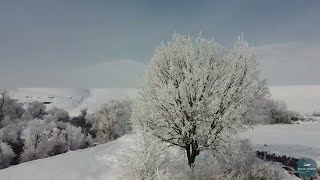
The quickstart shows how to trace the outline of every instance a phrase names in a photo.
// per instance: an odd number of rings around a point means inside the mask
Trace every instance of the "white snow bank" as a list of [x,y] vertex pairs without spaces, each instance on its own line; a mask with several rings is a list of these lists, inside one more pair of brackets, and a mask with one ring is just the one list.
[[[256,145],[257,149],[268,150],[273,153],[280,155],[287,155],[292,156],[298,158],[306,157],[311,158],[315,160],[320,163],[320,145],[319,141],[320,135],[320,123],[311,123],[309,124],[305,124],[271,125],[262,125],[258,126],[247,132],[240,134],[244,138],[248,138]],[[263,146],[267,144],[267,147]]]
[[125,135],[117,140],[91,148],[70,152],[52,157],[28,162],[0,170],[0,180],[115,180],[119,178],[120,172],[118,158],[121,153],[129,153],[135,136],[131,135]]
[[[120,163],[116,158],[123,153],[130,153],[134,144],[135,139],[135,135],[125,135],[117,140],[83,150],[79,150],[56,156],[20,164],[6,169],[0,170],[0,180],[54,180],[58,179],[69,180],[114,180],[120,177],[121,170],[119,167]],[[279,125],[263,125],[255,127],[254,129],[241,134],[241,138],[247,138],[251,139],[258,149],[269,150],[280,155],[287,155],[297,157],[309,157],[315,159],[320,165],[320,146],[319,142],[320,132],[320,123],[316,124]],[[267,147],[264,146],[265,143]]]

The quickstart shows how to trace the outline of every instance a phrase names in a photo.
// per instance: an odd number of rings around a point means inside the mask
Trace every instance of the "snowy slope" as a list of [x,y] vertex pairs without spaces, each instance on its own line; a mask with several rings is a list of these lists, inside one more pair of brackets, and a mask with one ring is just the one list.
[[134,141],[134,135],[126,135],[118,139],[118,140],[86,149],[74,151],[48,158],[32,161],[9,167],[9,168],[0,170],[0,180],[114,180],[119,178],[120,171],[119,166],[118,158],[123,152],[128,153]]
[[[105,144],[90,148],[76,151],[44,159],[29,162],[10,167],[6,169],[0,170],[0,180],[70,180],[111,180],[118,179],[121,172],[119,167],[120,163],[117,159],[123,153],[130,153],[134,143],[135,137],[134,135],[125,135],[117,140]],[[285,125],[269,125],[259,126],[247,132],[242,134],[242,138],[250,138],[257,147],[257,148],[261,148],[263,144],[267,144],[266,150],[270,150],[282,155],[291,155],[297,157],[309,157],[315,159],[320,165],[320,146],[317,140],[320,136],[320,123],[315,124]]]

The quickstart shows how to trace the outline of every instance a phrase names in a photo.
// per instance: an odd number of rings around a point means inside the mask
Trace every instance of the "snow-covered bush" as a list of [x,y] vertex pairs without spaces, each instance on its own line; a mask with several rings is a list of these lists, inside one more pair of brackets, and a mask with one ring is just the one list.
[[45,107],[44,103],[37,101],[32,101],[27,104],[27,108],[26,112],[27,110],[31,115],[34,118],[42,119],[43,117],[46,113],[46,105]]
[[22,115],[21,120],[26,121],[30,121],[34,119],[34,118],[31,112],[27,111],[25,111]]
[[25,141],[24,150],[21,157],[23,162],[47,157],[63,153],[69,150],[74,150],[86,147],[92,144],[90,135],[88,138],[83,132],[80,127],[75,127],[68,123],[56,121],[51,121],[36,119],[29,122],[27,127],[23,131],[22,137]]
[[[55,107],[47,111],[45,106],[42,102],[34,101],[29,103],[24,106],[16,100],[12,99],[8,96],[6,91],[0,91],[0,142],[4,143],[13,150],[15,157],[11,160],[11,164],[19,164],[19,163],[36,159],[52,156],[66,152],[70,150],[74,150],[88,147],[93,145],[92,137],[87,131],[82,129],[82,127],[76,127],[72,125],[67,111]],[[81,118],[85,123],[85,114],[81,114]]]
[[22,137],[25,141],[24,152],[23,150],[22,156],[22,160],[23,162],[41,158],[48,157],[48,153],[52,150],[50,145],[49,147],[48,133],[49,129],[48,128],[48,124],[45,120],[36,119],[29,122],[28,121],[28,125],[23,131],[23,133]]
[[87,116],[88,112],[87,114],[87,109],[82,109],[80,115],[73,117],[70,118],[70,122],[73,126],[80,127],[81,127],[84,132],[87,133],[92,134],[90,135],[95,135],[95,131],[92,128],[92,124],[85,118],[89,117]]
[[320,117],[320,111],[314,111],[312,114],[312,116],[319,117]]
[[[16,119],[21,118],[21,117],[25,110],[23,108],[23,104],[18,102],[18,101],[9,97],[7,91],[0,91],[0,128],[6,125],[5,123],[9,122],[7,121]],[[6,119],[7,122],[2,122]]]
[[122,171],[123,169],[122,179],[127,180],[163,180],[168,179],[169,173],[163,169],[165,164],[169,159],[168,154],[166,150],[167,147],[158,139],[156,139],[152,136],[144,132],[137,132],[137,138],[136,145],[133,149],[132,154],[128,155],[121,155],[120,161],[122,162]]
[[48,156],[53,156],[55,155],[64,153],[68,151],[69,149],[65,134],[61,129],[57,127],[53,127],[53,128],[50,132],[50,134],[48,138],[48,148],[47,152]]
[[292,111],[288,110],[287,105],[284,101],[276,100],[269,98],[264,98],[260,100],[260,101],[256,103],[256,107],[255,108],[256,114],[255,118],[259,119],[260,117],[260,123],[275,124],[289,124],[300,119],[301,119],[301,117],[299,113]]
[[69,120],[69,115],[67,111],[63,109],[54,107],[46,112],[49,114],[45,117],[46,120],[53,121],[61,121],[68,122]]
[[91,129],[95,131],[95,141],[99,143],[104,143],[108,141],[113,140],[123,135],[131,130],[129,123],[129,121],[131,114],[131,110],[130,106],[131,102],[127,100],[120,101],[118,100],[111,100],[106,104],[101,107],[98,111],[93,114],[88,114],[86,117],[88,123],[92,125]]
[[183,154],[184,149],[176,147],[171,147],[166,149],[167,145],[152,136],[142,136],[138,133],[137,141],[131,154],[127,155],[121,155],[122,173],[122,179],[139,180],[137,179],[155,180],[159,179],[168,180],[209,180],[213,179],[234,180],[283,180],[292,178],[282,169],[280,165],[260,160],[257,158],[251,144],[248,140],[243,140],[233,139],[222,146],[217,147],[217,149],[213,150],[202,151],[198,157],[195,166],[191,169],[185,162],[187,157]]
[[12,118],[12,119],[16,119],[21,118],[22,114],[26,111],[23,108],[23,104],[18,102],[17,100],[9,98],[7,98],[4,110],[4,116],[8,116]]
[[255,163],[245,172],[241,172],[240,174],[231,172],[230,174],[226,174],[217,176],[216,179],[233,180],[291,180],[294,178],[293,177],[285,173],[281,166],[277,164],[273,164],[268,162],[262,162],[260,163]]
[[85,147],[86,142],[86,138],[85,134],[83,134],[81,129],[82,128],[73,126],[70,124],[69,123],[64,131],[64,132],[66,136],[67,146],[68,144],[69,150],[74,150],[79,149]]
[[20,132],[21,134],[21,129],[19,128],[20,127],[14,124],[10,124],[12,125],[8,125],[3,128],[0,129],[0,141],[5,142],[17,142]]
[[247,42],[240,38],[235,44],[233,49],[227,50],[214,41],[207,40],[200,37],[194,40],[192,38],[174,34],[172,42],[158,47],[151,61],[145,79],[139,88],[139,94],[136,102],[133,107],[133,115],[132,122],[138,124],[149,132],[154,136],[172,145],[184,148],[188,158],[188,164],[192,167],[195,162],[196,157],[203,151],[209,149],[214,149],[233,135],[247,127],[244,122],[244,116],[253,102],[262,97],[267,93],[267,88],[259,78],[256,68],[256,62],[255,57]]
[[1,169],[5,168],[9,166],[12,160],[15,156],[15,155],[11,147],[7,144],[0,141],[0,169]]

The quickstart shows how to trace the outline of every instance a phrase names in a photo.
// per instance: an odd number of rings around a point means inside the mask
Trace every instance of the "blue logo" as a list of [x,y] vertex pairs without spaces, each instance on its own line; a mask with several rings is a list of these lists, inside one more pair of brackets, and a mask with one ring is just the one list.
[[317,177],[317,164],[313,159],[307,158],[302,158],[298,160],[297,165],[297,171],[301,178],[306,179],[313,178]]

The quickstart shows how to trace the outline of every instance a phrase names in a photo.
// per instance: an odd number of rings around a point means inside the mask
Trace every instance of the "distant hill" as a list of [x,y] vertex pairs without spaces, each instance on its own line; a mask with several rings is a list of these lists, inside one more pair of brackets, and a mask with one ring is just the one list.
[[[88,108],[89,112],[95,110],[112,98],[124,98],[128,97],[132,98],[136,96],[138,90],[134,88],[95,88],[91,89],[71,88],[19,88],[9,90],[9,92],[12,97],[17,99],[21,102],[28,102],[36,100],[43,102],[47,102],[47,108],[57,107],[66,109],[71,115],[75,115],[79,114],[81,109]],[[271,86],[270,89],[273,98],[283,100],[287,102],[289,109],[302,113],[312,113],[317,110],[320,111],[320,86]]]

